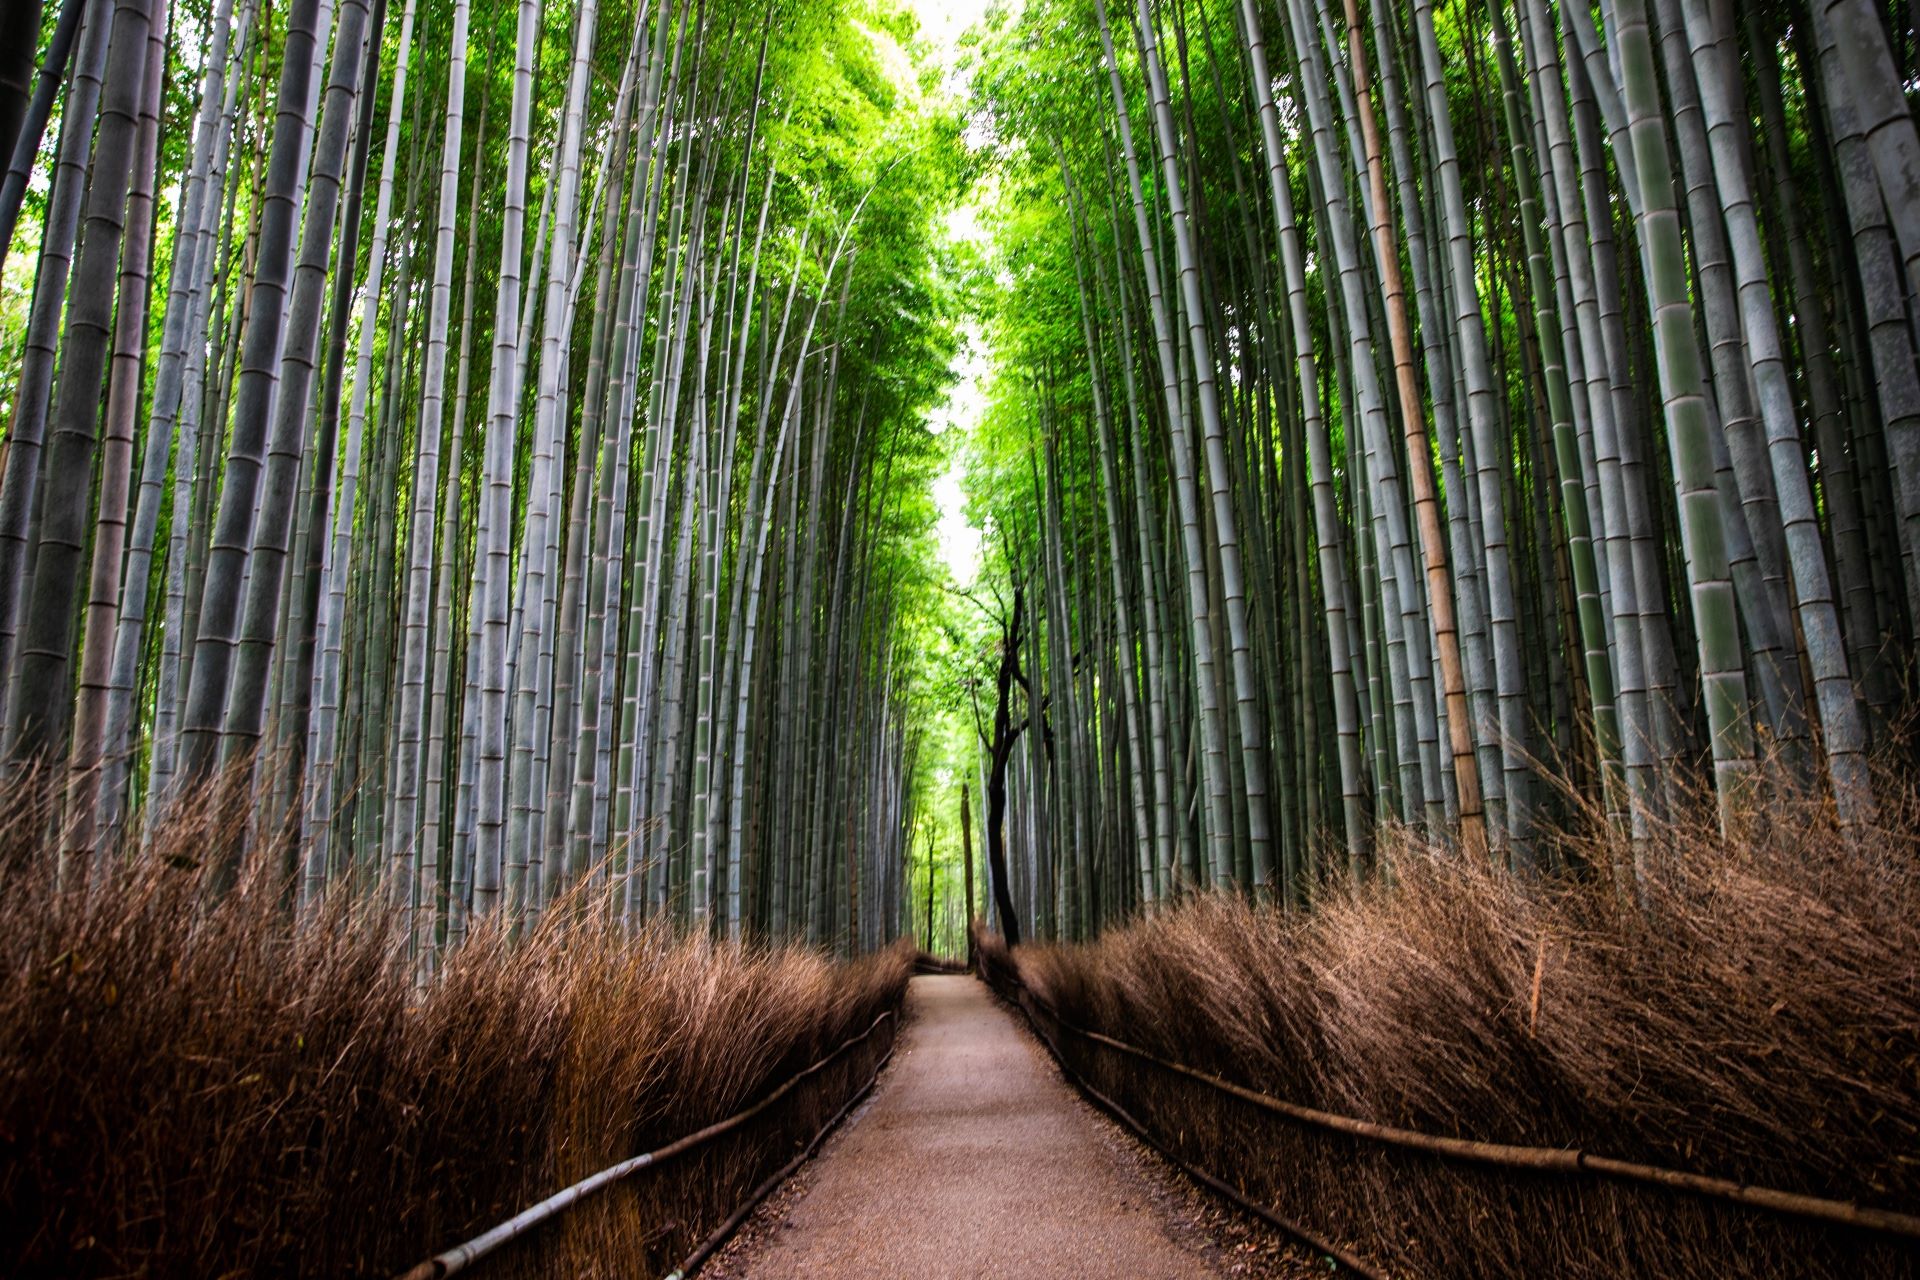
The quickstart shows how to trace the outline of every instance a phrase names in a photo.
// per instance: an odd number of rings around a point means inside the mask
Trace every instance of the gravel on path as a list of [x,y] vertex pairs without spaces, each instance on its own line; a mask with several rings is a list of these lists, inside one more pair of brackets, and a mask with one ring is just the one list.
[[761,1280],[807,1277],[1140,1277],[1308,1274],[1304,1257],[1242,1228],[1223,1232],[1217,1215],[1196,1208],[1190,1188],[1086,1105],[983,984],[969,976],[913,978],[899,1048],[874,1097],[794,1185],[775,1196],[707,1274]]

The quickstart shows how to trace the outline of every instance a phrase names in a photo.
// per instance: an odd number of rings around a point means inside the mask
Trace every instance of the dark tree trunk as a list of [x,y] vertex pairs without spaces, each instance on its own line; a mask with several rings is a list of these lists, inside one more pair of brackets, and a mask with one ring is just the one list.
[[970,968],[975,962],[974,949],[973,923],[975,912],[975,903],[971,835],[971,818],[969,800],[970,790],[963,781],[961,789],[961,808],[960,813],[963,839],[964,881],[966,916],[966,961]]
[[1007,771],[1013,747],[1026,723],[1012,724],[1011,699],[1015,682],[1025,683],[1018,666],[1024,619],[1024,592],[1016,586],[1012,616],[1002,635],[1001,657],[996,683],[997,697],[992,738],[990,743],[991,761],[987,787],[988,821],[987,829],[989,874],[1002,934],[1010,947],[1020,944],[1020,928],[1011,897],[1007,871],[1004,830],[1007,807]]
[[35,66],[43,9],[43,0],[14,0],[0,9],[0,155],[10,156],[26,113]]
[[935,846],[934,833],[930,829],[928,844],[928,866],[927,870],[928,886],[926,905],[926,949],[929,954],[934,954],[935,867]]
[[[0,266],[4,266],[23,198],[77,36],[83,13],[82,0],[65,0],[30,99],[25,96],[25,79],[31,77],[33,44],[37,40],[41,6],[33,0],[25,0],[0,21],[0,49],[19,49],[23,62],[12,61],[13,54],[1,55],[6,60],[0,74],[0,157],[10,161],[0,180]],[[27,14],[33,15],[32,26],[26,26]],[[14,30],[17,23],[25,32]]]

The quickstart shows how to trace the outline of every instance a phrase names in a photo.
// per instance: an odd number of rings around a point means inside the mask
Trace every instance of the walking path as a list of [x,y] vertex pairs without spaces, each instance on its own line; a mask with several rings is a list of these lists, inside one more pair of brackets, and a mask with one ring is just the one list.
[[1170,1237],[1143,1176],[1131,1168],[1040,1050],[977,980],[962,975],[913,978],[901,1045],[872,1103],[815,1164],[808,1188],[770,1228],[766,1241],[741,1261],[750,1280],[808,1277],[1138,1277],[1142,1280],[1215,1274],[1209,1259]]

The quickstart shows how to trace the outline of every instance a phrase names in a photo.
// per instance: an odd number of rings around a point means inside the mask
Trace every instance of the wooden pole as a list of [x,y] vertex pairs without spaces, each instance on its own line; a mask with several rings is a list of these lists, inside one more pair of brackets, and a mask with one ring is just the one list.
[[974,942],[972,927],[975,917],[973,863],[970,822],[969,789],[963,781],[961,788],[961,802],[960,811],[963,839],[964,879],[966,911],[966,960],[970,969],[975,963]]
[[858,860],[854,843],[852,809],[848,808],[846,820],[846,860],[848,880],[848,954],[854,956],[861,954],[863,949],[859,929],[859,893]]
[[928,831],[927,854],[926,949],[929,955],[934,953],[935,859],[936,830],[930,822]]

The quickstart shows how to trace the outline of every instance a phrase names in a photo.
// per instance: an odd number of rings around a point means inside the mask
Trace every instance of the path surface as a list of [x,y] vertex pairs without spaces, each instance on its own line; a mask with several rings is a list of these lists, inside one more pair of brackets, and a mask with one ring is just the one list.
[[1097,1130],[1091,1113],[980,982],[967,976],[914,977],[907,996],[910,1012],[897,1053],[873,1102],[816,1163],[809,1186],[745,1263],[750,1280],[810,1277],[1139,1277],[1144,1280],[1216,1274],[1208,1258],[1169,1237],[1146,1182]]

